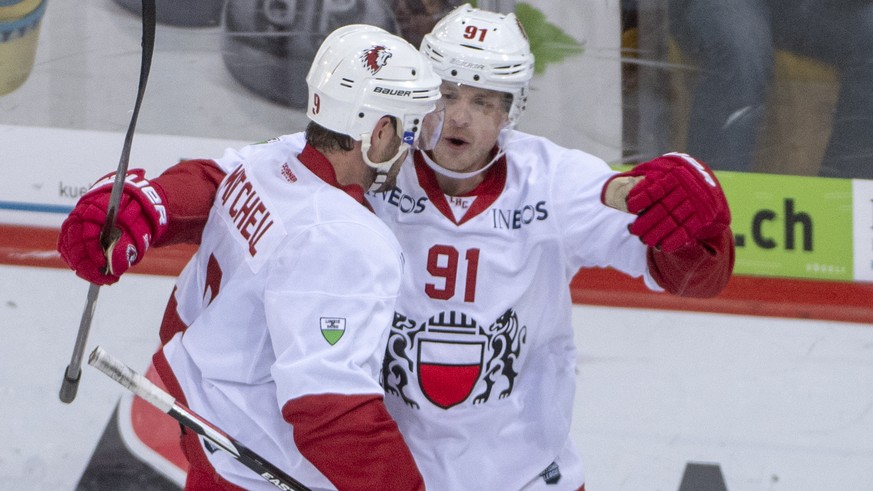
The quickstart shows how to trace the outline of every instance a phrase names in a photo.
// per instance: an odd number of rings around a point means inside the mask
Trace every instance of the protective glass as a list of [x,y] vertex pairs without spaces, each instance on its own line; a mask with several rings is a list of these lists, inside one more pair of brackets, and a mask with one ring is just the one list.
[[425,151],[433,150],[439,141],[442,133],[445,119],[445,106],[442,100],[440,100],[433,111],[424,116],[421,126],[418,138],[413,145],[414,149]]

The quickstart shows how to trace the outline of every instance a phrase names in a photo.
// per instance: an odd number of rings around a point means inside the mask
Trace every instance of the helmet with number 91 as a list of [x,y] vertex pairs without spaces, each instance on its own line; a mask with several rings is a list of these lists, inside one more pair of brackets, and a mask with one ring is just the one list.
[[424,116],[433,111],[440,97],[439,87],[441,80],[418,50],[406,41],[378,27],[357,24],[342,27],[332,32],[324,41],[316,54],[306,79],[309,91],[308,118],[326,129],[361,141],[365,162],[379,172],[387,171],[393,162],[372,163],[367,156],[371,132],[379,119],[386,115],[395,117],[402,142],[398,155],[418,141]]
[[515,125],[524,109],[534,71],[534,60],[526,33],[515,15],[480,10],[465,4],[455,9],[438,22],[429,34],[425,35],[421,47],[422,53],[431,60],[434,70],[443,80],[447,81],[511,94],[513,98],[509,113],[509,125]]

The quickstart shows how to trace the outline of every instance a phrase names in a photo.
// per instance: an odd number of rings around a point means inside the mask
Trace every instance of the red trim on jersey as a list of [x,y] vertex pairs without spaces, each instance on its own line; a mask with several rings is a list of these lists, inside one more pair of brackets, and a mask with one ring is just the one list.
[[419,183],[426,193],[430,200],[439,211],[456,225],[460,225],[480,214],[492,205],[500,195],[505,187],[507,171],[506,155],[501,156],[486,172],[483,181],[472,190],[460,196],[475,196],[476,198],[461,220],[457,221],[446,198],[445,194],[439,186],[436,174],[424,161],[424,155],[417,151],[414,155],[414,163]]
[[339,490],[370,490],[374,488],[397,490],[424,490],[424,482],[395,422],[389,415],[380,395],[355,395],[321,394],[305,396],[288,401],[282,409],[283,418],[294,426],[294,440],[300,453],[325,475]]
[[304,166],[325,182],[343,191],[360,203],[364,204],[368,207],[370,206],[364,199],[364,190],[360,185],[354,184],[344,186],[338,183],[334,167],[327,158],[316,149],[308,144],[306,144],[298,159]]
[[422,154],[417,151],[414,155],[414,165],[419,184],[435,207],[439,211],[447,218],[454,223],[457,224],[449,204],[445,198],[444,194],[440,188],[434,171],[428,167],[426,163],[424,163]]
[[[217,189],[225,175],[215,161],[206,159],[183,160],[166,170],[159,176],[149,181],[164,197],[168,214],[168,227],[159,238],[155,240],[154,246],[161,246],[184,243],[191,244],[199,244],[202,231],[205,226]],[[166,199],[167,195],[174,197],[171,203]]]
[[[219,475],[209,461],[200,442],[200,437],[192,430],[182,428],[180,444],[183,452],[189,464],[185,486],[185,491],[208,491],[213,490],[244,491],[244,489],[231,483]],[[177,402],[186,407],[187,402],[183,392],[162,350],[158,350],[153,356],[152,361],[156,371],[167,388],[167,392],[175,398]]]
[[168,343],[173,336],[180,332],[184,332],[188,327],[181,319],[177,311],[177,303],[175,295],[177,289],[175,286],[166,305],[159,331],[159,338],[162,345]]

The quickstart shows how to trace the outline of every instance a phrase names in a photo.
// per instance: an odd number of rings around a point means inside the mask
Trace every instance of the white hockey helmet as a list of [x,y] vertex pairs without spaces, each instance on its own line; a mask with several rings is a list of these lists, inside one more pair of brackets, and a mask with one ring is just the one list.
[[339,28],[327,36],[315,56],[306,79],[309,91],[307,115],[314,122],[327,129],[361,141],[365,161],[381,175],[388,171],[395,159],[380,163],[372,163],[367,155],[371,132],[379,119],[387,115],[397,119],[399,133],[403,141],[397,157],[417,141],[425,115],[433,111],[440,96],[439,88],[441,81],[422,54],[405,40],[375,26],[356,24]]
[[485,89],[508,93],[513,96],[509,117],[510,125],[515,125],[525,107],[530,83],[534,72],[534,60],[526,33],[515,15],[498,13],[477,9],[466,4],[456,8],[439,21],[429,34],[425,35],[421,45],[421,52],[430,60],[436,72],[443,80]]

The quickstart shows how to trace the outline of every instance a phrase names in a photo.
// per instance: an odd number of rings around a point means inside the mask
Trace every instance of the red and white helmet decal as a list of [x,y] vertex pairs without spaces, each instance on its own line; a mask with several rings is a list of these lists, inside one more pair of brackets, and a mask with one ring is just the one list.
[[388,59],[392,57],[392,53],[388,49],[381,45],[377,45],[364,50],[361,55],[361,60],[368,71],[373,75],[379,72],[387,63]]

